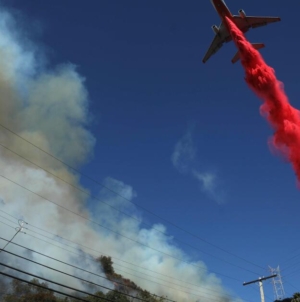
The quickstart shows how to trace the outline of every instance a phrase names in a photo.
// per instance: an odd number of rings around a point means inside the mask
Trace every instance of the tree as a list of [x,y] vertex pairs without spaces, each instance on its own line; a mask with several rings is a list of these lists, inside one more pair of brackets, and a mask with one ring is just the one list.
[[5,302],[57,302],[56,298],[53,293],[49,290],[32,285],[35,284],[39,285],[43,285],[44,287],[48,287],[48,283],[40,283],[38,279],[34,279],[30,281],[34,284],[29,284],[27,284],[17,280],[13,280],[11,283],[11,287],[12,291],[10,294],[5,295],[5,296],[3,300]]
[[108,275],[114,275],[115,273],[113,266],[113,262],[111,258],[111,257],[104,256],[100,256],[100,258],[98,258],[98,262],[99,260],[103,268],[105,274]]
[[300,293],[298,292],[294,293],[294,294],[292,298],[292,302],[299,302],[300,300]]
[[110,300],[110,301],[119,302],[130,302],[128,298],[123,294],[120,292],[114,291],[110,291],[106,294],[106,298]]
[[156,299],[152,296],[154,295],[149,294],[151,293],[146,290],[141,290],[138,295],[138,297],[144,300],[151,302],[156,302]]
[[103,299],[101,298],[105,298],[105,294],[103,292],[99,291],[94,294],[95,295],[99,297],[97,297],[89,296],[84,299],[88,300],[90,302],[103,302],[105,301],[105,302],[107,301]]

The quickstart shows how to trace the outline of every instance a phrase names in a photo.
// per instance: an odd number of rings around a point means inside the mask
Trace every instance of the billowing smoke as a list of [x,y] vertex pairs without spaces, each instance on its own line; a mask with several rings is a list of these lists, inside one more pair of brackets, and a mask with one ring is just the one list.
[[[141,223],[141,215],[134,207],[120,197],[104,189],[98,192],[99,200],[93,200],[89,197],[88,190],[80,185],[80,177],[61,163],[22,139],[21,137],[77,168],[91,158],[95,139],[87,129],[89,121],[88,96],[83,79],[72,64],[67,64],[47,70],[40,65],[35,52],[18,35],[12,16],[2,10],[0,16],[0,126],[0,209],[15,217],[23,219],[30,224],[25,234],[19,233],[13,241],[27,247],[102,275],[101,267],[95,263],[89,255],[98,257],[103,254],[113,257],[115,271],[153,293],[166,296],[177,301],[197,301],[202,297],[201,301],[225,301],[232,300],[224,289],[220,280],[213,274],[209,274],[204,263],[190,261],[188,256],[174,244],[172,237],[166,234],[165,226],[158,224],[145,229]],[[0,256],[2,261],[22,269],[77,288],[87,288],[81,282],[1,252]],[[104,279],[83,273],[77,270],[10,244],[5,249],[86,279],[113,289],[115,284]],[[108,177],[105,181],[106,185],[129,200],[137,196],[133,189],[120,181]],[[71,253],[36,238],[39,238],[59,246],[59,242],[50,241],[54,239],[76,247],[76,245],[32,227],[33,225],[82,245],[74,249],[61,245]],[[0,236],[9,239],[15,234],[15,230],[1,223]],[[18,225],[16,220],[2,212],[0,220],[14,227]],[[134,217],[129,217],[100,202],[100,199]],[[156,273],[181,279],[176,285],[170,285],[174,280]],[[63,207],[79,214],[83,217],[77,216],[63,209]],[[120,265],[140,271],[124,270]],[[33,230],[50,238],[48,239],[31,231]],[[17,274],[22,278],[32,279],[21,274]],[[1,126],[11,129],[14,134]],[[183,289],[184,284],[191,289]],[[59,207],[49,201],[63,206]],[[6,242],[0,241],[2,247]],[[98,225],[90,221],[97,221]],[[4,270],[13,274],[10,270]]]
[[292,165],[297,177],[298,187],[300,183],[300,112],[291,106],[284,90],[283,84],[276,78],[274,69],[267,65],[258,51],[252,47],[243,34],[235,25],[231,20],[226,18],[233,40],[240,51],[241,61],[246,73],[245,79],[250,88],[264,101],[260,108],[260,112],[268,121],[274,130],[274,134],[270,141],[270,146],[278,153],[288,160]]

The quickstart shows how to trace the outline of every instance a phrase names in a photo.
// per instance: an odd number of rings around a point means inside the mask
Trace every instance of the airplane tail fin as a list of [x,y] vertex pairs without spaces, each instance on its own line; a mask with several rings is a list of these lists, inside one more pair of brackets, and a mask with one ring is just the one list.
[[[265,44],[261,43],[252,43],[252,46],[257,50],[265,47]],[[233,64],[237,62],[240,58],[240,55],[239,50],[235,55],[231,61]]]

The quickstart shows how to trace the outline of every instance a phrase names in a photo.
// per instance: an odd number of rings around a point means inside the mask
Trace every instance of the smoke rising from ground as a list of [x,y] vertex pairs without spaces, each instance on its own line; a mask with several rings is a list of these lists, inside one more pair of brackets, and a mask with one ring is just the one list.
[[[200,261],[192,262],[186,254],[175,245],[172,237],[155,230],[167,231],[164,225],[158,224],[148,229],[142,227],[140,213],[123,199],[104,190],[99,191],[99,198],[135,216],[137,220],[126,217],[97,201],[93,201],[92,211],[86,206],[89,201],[88,195],[82,193],[52,175],[53,174],[88,192],[86,188],[81,187],[80,178],[62,164],[0,126],[0,162],[0,209],[29,223],[93,249],[93,252],[81,246],[82,251],[89,253],[95,257],[105,254],[135,264],[126,266],[154,276],[148,277],[128,269],[122,272],[118,265],[123,263],[115,259],[115,271],[134,281],[137,285],[159,295],[165,295],[177,301],[196,301],[203,297],[202,301],[229,301],[228,296],[220,280],[213,274],[208,273],[205,264]],[[87,130],[89,120],[88,103],[88,94],[82,78],[72,64],[66,64],[44,71],[36,57],[36,53],[24,46],[11,26],[13,17],[1,10],[0,21],[0,123],[41,148],[75,167],[79,167],[91,158],[96,138]],[[34,238],[30,234],[49,242],[55,242],[30,232],[34,229],[28,225],[27,235],[19,233],[13,241],[43,253],[103,275],[101,268],[77,248],[78,256]],[[71,286],[79,288],[85,288],[80,282],[3,253],[0,257],[7,263]],[[34,260],[114,289],[112,282],[91,276],[27,251],[26,255]],[[140,269],[138,265],[168,276],[172,276],[195,285],[192,290],[184,290],[178,285],[170,289],[165,285],[157,284],[159,275]],[[106,178],[106,185],[130,200],[137,196],[132,187],[112,178]],[[133,240],[130,240],[55,206],[45,199],[53,201],[89,219],[95,220],[104,226]],[[0,236],[9,239],[16,233],[14,229],[1,224]],[[133,241],[141,242],[165,253],[188,262],[184,263]],[[18,254],[24,254],[23,250],[11,244],[6,249]],[[13,226],[17,226],[17,219],[14,223],[1,218],[0,220]],[[62,243],[60,238],[35,230]],[[45,170],[40,169],[28,161],[34,162]],[[159,277],[169,281],[168,277]],[[74,252],[73,248],[66,248]]]
[[300,182],[300,112],[291,106],[287,97],[284,91],[283,83],[278,80],[275,75],[275,70],[266,64],[259,52],[252,47],[243,34],[235,25],[232,21],[226,18],[233,40],[240,51],[241,61],[246,73],[245,79],[250,88],[265,102],[261,105],[260,110],[261,115],[264,116],[275,131],[273,136],[270,140],[271,147],[291,163],[296,174],[299,188]]

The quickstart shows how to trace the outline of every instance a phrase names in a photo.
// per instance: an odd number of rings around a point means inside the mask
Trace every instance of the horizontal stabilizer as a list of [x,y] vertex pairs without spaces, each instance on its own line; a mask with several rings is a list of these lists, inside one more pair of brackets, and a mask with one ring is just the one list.
[[[252,43],[253,48],[255,48],[257,50],[265,47],[265,44],[261,43]],[[240,58],[240,55],[239,50],[235,55],[232,60],[231,60],[233,64],[237,62]]]

